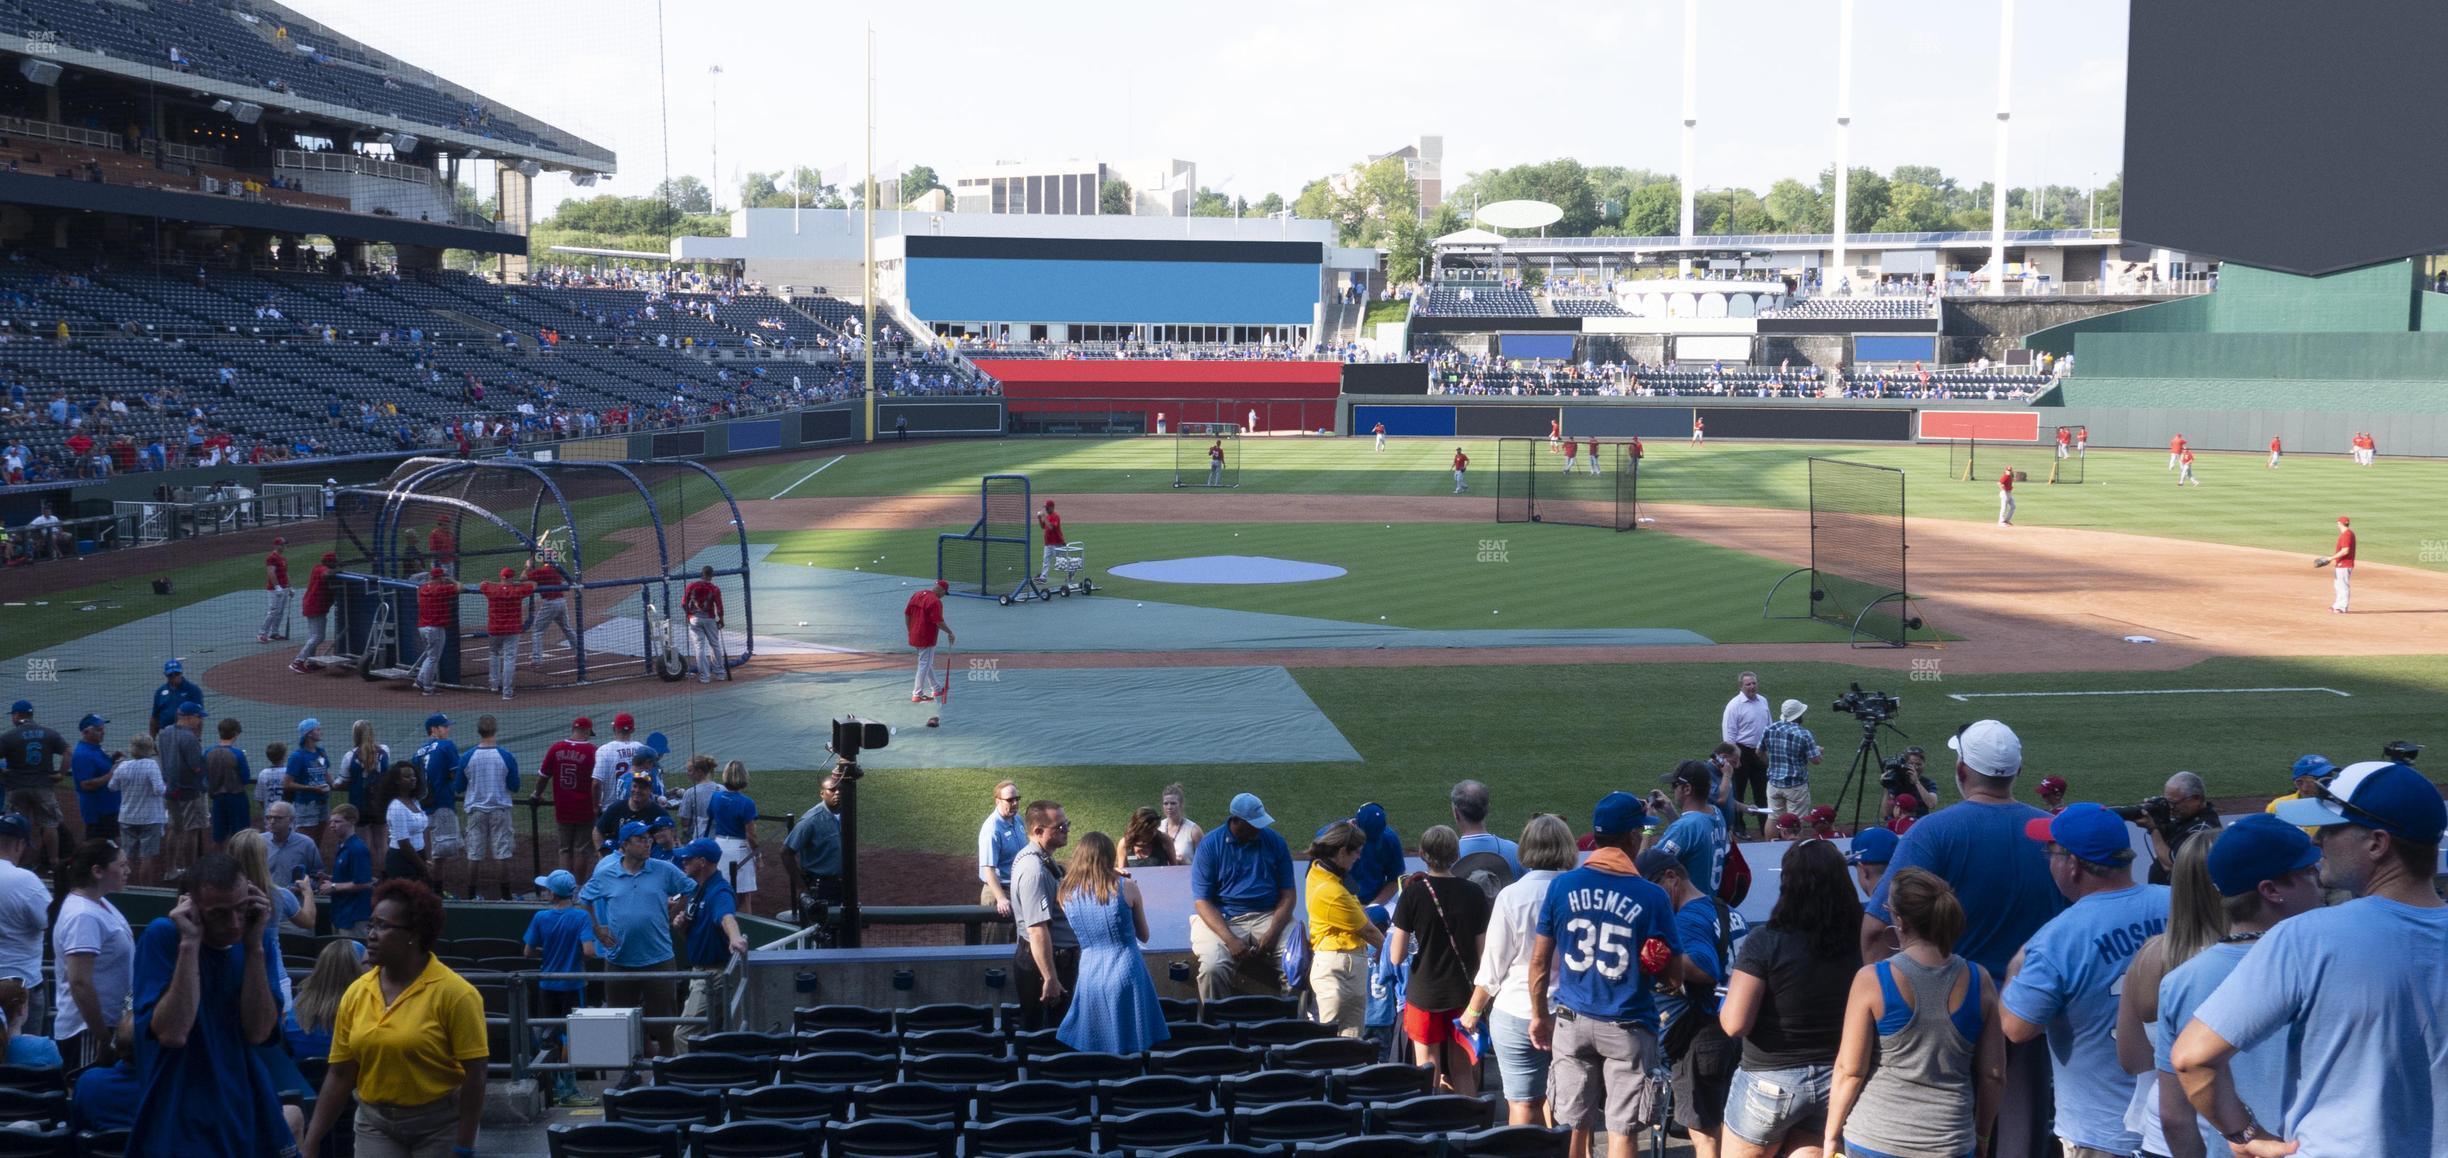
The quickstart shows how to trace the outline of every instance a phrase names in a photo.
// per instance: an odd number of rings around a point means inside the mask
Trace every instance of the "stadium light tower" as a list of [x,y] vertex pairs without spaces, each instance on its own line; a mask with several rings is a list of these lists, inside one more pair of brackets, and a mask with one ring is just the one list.
[[709,190],[709,210],[719,209],[720,172],[719,160],[719,78],[725,72],[719,63],[709,66],[710,88],[710,138],[712,142],[712,151]]
[[1680,239],[1679,275],[1690,277],[1692,264],[1690,253],[1694,240],[1696,145],[1696,103],[1699,0],[1685,0],[1683,32]]
[[[1832,260],[1834,273],[1841,280],[1849,279],[1846,241],[1849,221],[1849,130],[1851,119],[1850,93],[1852,78],[1855,20],[1855,0],[1840,0],[1836,94],[1836,146],[1832,226],[1833,246]],[[1835,289],[1822,278],[1821,290],[1825,292]]]
[[2003,295],[2004,279],[2011,84],[2015,5],[2015,0],[2002,0],[1997,68],[1996,128],[1992,206],[1992,234],[1988,292]]

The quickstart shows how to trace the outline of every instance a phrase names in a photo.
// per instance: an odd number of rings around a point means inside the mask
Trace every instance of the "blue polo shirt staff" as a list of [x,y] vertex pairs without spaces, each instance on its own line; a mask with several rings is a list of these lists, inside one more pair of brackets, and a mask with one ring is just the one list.
[[1192,863],[1192,894],[1195,912],[1190,925],[1191,944],[1199,962],[1198,982],[1202,1002],[1229,996],[1243,975],[1271,991],[1280,984],[1274,961],[1297,895],[1289,849],[1259,797],[1244,792],[1233,798],[1224,830],[1201,841]]

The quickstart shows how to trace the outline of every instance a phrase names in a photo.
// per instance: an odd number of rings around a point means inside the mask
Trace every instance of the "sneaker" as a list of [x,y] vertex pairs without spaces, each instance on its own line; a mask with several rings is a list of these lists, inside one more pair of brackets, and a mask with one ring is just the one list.
[[256,641],[261,644],[270,642],[272,637],[267,634],[259,634]]
[[911,702],[916,703],[929,702],[934,698],[927,694],[914,692],[912,696]]
[[288,666],[290,671],[302,674],[310,673],[311,669],[307,664],[301,660],[293,660]]
[[503,691],[499,697],[504,701],[510,701],[515,698],[514,693],[509,691]]
[[589,1095],[575,1093],[555,1099],[559,1106],[571,1108],[587,1108],[600,1106],[601,1102],[600,1098]]
[[643,1083],[640,1076],[636,1071],[627,1071],[614,1088],[621,1090],[627,1090],[639,1087]]
[[438,695],[438,689],[428,688],[420,688],[422,695],[430,697]]
[[930,716],[924,726],[930,728],[936,728],[940,726],[940,722],[939,717],[934,716]]

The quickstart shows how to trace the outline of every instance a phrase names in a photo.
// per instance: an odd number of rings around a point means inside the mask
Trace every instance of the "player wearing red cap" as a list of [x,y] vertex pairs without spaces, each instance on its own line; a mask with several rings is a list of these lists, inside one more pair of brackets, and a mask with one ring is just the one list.
[[1374,450],[1381,453],[1386,447],[1386,431],[1383,423],[1379,422],[1373,425],[1372,432],[1374,439]]
[[1704,443],[1705,431],[1705,419],[1695,414],[1690,441],[1692,445],[1700,445]]
[[1565,439],[1563,446],[1563,454],[1566,460],[1563,469],[1563,473],[1572,474],[1578,455],[1579,439]]
[[537,587],[533,616],[530,626],[530,666],[540,664],[543,657],[546,629],[556,625],[573,652],[579,650],[579,642],[570,625],[567,591],[568,580],[550,553],[541,553],[526,574],[526,580]]
[[487,632],[491,647],[489,659],[489,684],[506,701],[514,698],[514,685],[520,639],[524,626],[525,600],[535,592],[535,584],[518,580],[515,568],[505,567],[500,570],[498,580],[480,584],[478,589],[487,603]]
[[710,565],[701,566],[699,578],[689,583],[683,591],[682,605],[690,633],[692,656],[697,666],[700,684],[709,683],[718,669],[726,681],[730,679],[721,633],[724,621],[723,594],[713,581],[715,572]]
[[1041,583],[1045,582],[1051,570],[1056,548],[1067,546],[1060,516],[1056,513],[1053,500],[1047,499],[1036,520],[1042,532],[1043,548],[1041,554],[1041,568],[1037,580]]
[[272,551],[264,558],[266,585],[266,615],[258,637],[258,644],[287,639],[285,620],[291,589],[289,584],[286,558],[281,549],[285,544],[285,538],[276,537],[272,541]]
[[2267,466],[2271,469],[2276,469],[2279,465],[2282,454],[2282,438],[2274,434],[2269,444],[2269,458]]
[[[909,645],[918,650],[912,703],[927,702],[937,697],[949,680],[938,683],[935,665],[935,651],[938,635],[947,643],[957,641],[945,618],[941,595],[949,589],[949,583],[939,579],[933,586],[914,593],[905,606],[905,621]],[[929,717],[926,727],[938,727],[941,719],[939,715]]]
[[2068,783],[2063,777],[2053,775],[2042,778],[2038,783],[2037,792],[2043,807],[2053,814],[2064,811]]
[[446,519],[438,519],[427,537],[427,550],[433,566],[439,569],[447,576],[455,576],[457,543]]
[[2180,472],[2177,485],[2201,485],[2193,472],[2193,464],[2196,458],[2189,446],[2178,455]]
[[421,654],[415,680],[423,695],[437,695],[441,656],[456,616],[456,602],[461,589],[443,567],[437,565],[431,568],[417,589],[418,617],[418,635]]
[[2349,609],[2352,573],[2356,563],[2357,541],[2348,516],[2340,515],[2336,521],[2339,533],[2332,556],[2315,559],[2315,566],[2333,566],[2333,612],[2346,613]]
[[2016,504],[2013,493],[2014,484],[2013,471],[2002,471],[1998,481],[1999,491],[1999,510],[1998,521],[1999,525],[2011,526]]
[[331,584],[339,562],[336,553],[326,552],[311,570],[308,583],[301,600],[301,610],[307,621],[306,641],[289,667],[294,671],[304,673],[311,670],[306,662],[320,648],[326,637],[330,612],[335,602]]
[[2172,471],[2177,469],[2181,457],[2187,446],[2187,440],[2179,433],[2172,436],[2169,445],[2170,456],[2168,465],[2168,469]]
[[592,775],[597,756],[591,719],[582,715],[572,721],[570,736],[551,745],[542,759],[534,801],[541,804],[548,796],[553,806],[562,865],[581,879],[590,876],[594,856],[594,824],[598,817]]
[[2070,456],[2072,437],[2071,429],[2060,426],[2055,433],[2056,451],[2056,457],[2060,460],[2064,460]]
[[1453,493],[1460,494],[1468,490],[1466,482],[1466,472],[1470,457],[1458,446],[1453,457],[1452,465],[1455,487]]

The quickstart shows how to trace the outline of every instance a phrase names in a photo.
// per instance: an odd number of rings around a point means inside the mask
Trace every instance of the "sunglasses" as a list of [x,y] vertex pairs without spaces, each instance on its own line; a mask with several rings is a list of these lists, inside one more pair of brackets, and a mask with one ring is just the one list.
[[2329,781],[2321,780],[2313,783],[2311,795],[2315,798],[2335,804],[2348,815],[2369,822],[2369,826],[2394,834],[2399,830],[2395,823],[2354,805],[2333,791]]

